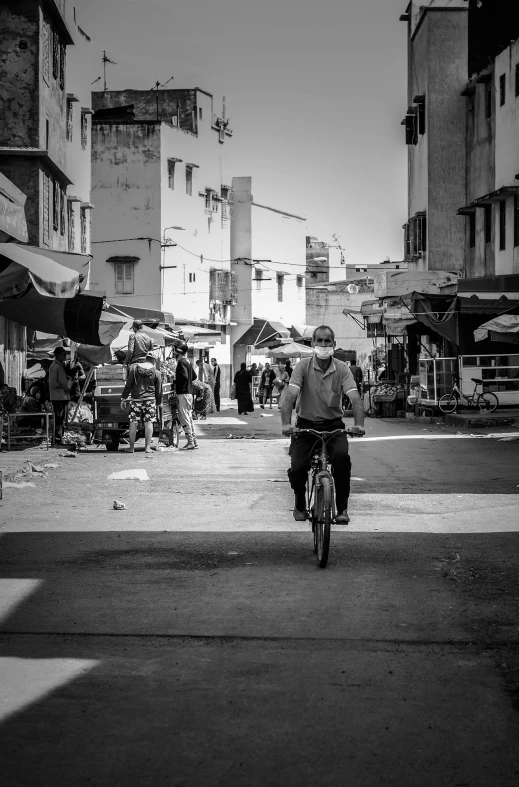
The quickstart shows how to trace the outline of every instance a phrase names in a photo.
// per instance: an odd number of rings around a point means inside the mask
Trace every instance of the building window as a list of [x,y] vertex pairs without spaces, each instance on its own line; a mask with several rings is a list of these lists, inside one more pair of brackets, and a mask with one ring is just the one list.
[[196,273],[189,273],[189,282],[192,283],[196,281]]
[[505,250],[506,248],[506,201],[501,201],[499,204],[499,250]]
[[485,243],[487,244],[491,242],[492,238],[492,205],[484,205],[484,225]]
[[68,226],[68,243],[69,251],[75,251],[75,216],[73,204],[72,202],[68,202],[67,212]]
[[256,284],[256,288],[257,290],[261,290],[261,286],[263,278],[263,271],[261,270],[255,269],[255,277],[254,277]]
[[171,160],[168,160],[168,187],[172,190],[174,190],[175,166],[175,162]]
[[485,87],[485,118],[488,119],[492,116],[492,85],[488,83]]
[[134,262],[121,262],[115,264],[115,290],[116,294],[134,294]]
[[221,196],[222,200],[229,201],[230,197],[230,188],[227,186],[222,185],[221,188]]
[[89,214],[86,208],[80,208],[80,219],[81,241],[81,253],[86,254],[88,253],[88,238],[89,218]]
[[43,173],[43,242],[47,245],[49,244],[50,234],[50,179],[47,174]]
[[59,36],[55,30],[53,33],[53,45],[52,72],[55,79],[59,79],[60,57],[60,45]]
[[65,73],[66,53],[66,49],[64,45],[60,43],[59,50],[59,81],[60,87],[63,91],[65,87]]
[[58,183],[55,179],[53,182],[53,228],[57,231],[59,227],[60,199],[60,188]]
[[476,215],[475,211],[470,213],[468,218],[469,220],[469,247],[473,249],[476,245]]
[[213,190],[210,188],[206,187],[205,192],[205,211],[208,212],[212,213],[213,211]]
[[47,117],[45,124],[45,150],[47,151],[49,150],[50,130],[50,125],[49,120]]
[[65,191],[62,189],[60,189],[60,232],[63,237],[65,235],[66,223],[66,213],[65,208],[66,200]]
[[297,275],[296,280],[296,284],[298,288],[300,288],[304,286],[304,277],[301,275]]
[[67,141],[72,141],[73,137],[73,103],[71,100],[67,100],[66,121],[66,137]]
[[514,247],[519,246],[519,198],[516,194],[514,197]]
[[277,284],[278,302],[282,302],[283,300],[283,295],[284,275],[282,274],[277,274]]
[[83,112],[81,114],[81,149],[86,150],[88,143],[88,117],[87,113]]
[[203,118],[203,111],[202,107],[199,107],[198,110],[198,115],[200,122]]
[[504,105],[506,101],[506,75],[502,74],[499,79],[499,88],[500,102],[500,106]]
[[515,67],[515,96],[518,97],[519,95],[519,62]]
[[49,85],[50,77],[50,35],[51,33],[49,24],[43,19],[42,36],[42,72],[44,81]]
[[190,196],[192,196],[193,173],[193,169],[190,167],[186,166],[186,194]]

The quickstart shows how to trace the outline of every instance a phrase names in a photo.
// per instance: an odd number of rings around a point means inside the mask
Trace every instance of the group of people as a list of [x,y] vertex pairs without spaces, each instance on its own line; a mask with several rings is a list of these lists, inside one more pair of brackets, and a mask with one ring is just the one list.
[[[145,334],[141,320],[135,320],[125,360],[128,370],[126,382],[122,395],[121,405],[124,409],[128,405],[130,426],[128,451],[133,453],[139,420],[144,422],[145,454],[150,457],[153,426],[162,397],[162,378],[156,367],[156,361],[152,339]],[[198,417],[204,418],[220,409],[221,370],[215,358],[211,358],[211,364],[200,360],[196,361],[197,373],[187,358],[188,345],[181,341],[174,349],[175,362],[172,366],[171,370],[174,377],[179,419],[187,441],[181,450],[193,450],[199,448],[194,423]]]
[[260,407],[264,410],[266,402],[270,402],[269,409],[273,408],[273,397],[276,397],[280,407],[282,393],[288,386],[293,371],[290,361],[284,362],[280,361],[273,369],[267,361],[264,368],[261,372],[254,362],[248,370],[245,362],[241,362],[240,370],[234,376],[235,396],[238,403],[238,414],[245,415],[254,411],[254,404],[252,394],[252,384],[255,377],[260,376],[259,395]]

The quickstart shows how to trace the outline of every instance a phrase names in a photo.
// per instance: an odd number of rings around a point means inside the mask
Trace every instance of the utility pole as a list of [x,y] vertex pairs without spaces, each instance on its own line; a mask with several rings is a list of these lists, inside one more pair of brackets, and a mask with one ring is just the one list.
[[161,84],[157,79],[155,84],[151,89],[151,91],[156,91],[156,117],[157,123],[160,119],[159,112],[159,94],[158,92],[160,87],[164,87],[175,78],[173,76],[164,83]]
[[104,84],[104,91],[108,90],[107,89],[106,72],[106,67],[107,63],[114,64],[115,66],[116,62],[112,60],[107,56],[106,51],[103,51],[103,56],[102,60],[103,64]]

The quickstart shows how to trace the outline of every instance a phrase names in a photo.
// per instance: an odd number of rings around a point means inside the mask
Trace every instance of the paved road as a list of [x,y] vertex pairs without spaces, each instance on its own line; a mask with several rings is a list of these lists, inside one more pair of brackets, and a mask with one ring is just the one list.
[[[286,440],[279,438],[279,416],[239,418],[230,410],[200,425],[201,450],[187,453],[156,453],[151,461],[141,455],[91,453],[65,460],[32,487],[6,490],[0,509],[0,730],[2,769],[8,785],[197,785],[517,785],[519,776],[518,530],[518,442],[404,422],[369,420],[366,440],[352,442],[353,471],[352,526],[333,532],[331,559],[325,572],[316,568],[309,531],[290,517],[292,499],[286,479]],[[146,470],[149,481],[110,480],[115,471]],[[128,509],[114,512],[113,499],[123,500]]]

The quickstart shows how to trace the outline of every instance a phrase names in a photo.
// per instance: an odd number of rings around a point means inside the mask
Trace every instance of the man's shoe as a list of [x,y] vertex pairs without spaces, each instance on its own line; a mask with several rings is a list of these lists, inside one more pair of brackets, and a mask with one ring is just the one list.
[[306,510],[299,510],[295,507],[293,511],[293,516],[296,521],[306,521],[307,517],[307,515]]
[[193,442],[189,442],[189,440],[185,445],[180,448],[180,450],[193,450],[195,449],[195,445]]
[[350,520],[347,509],[344,509],[341,513],[336,516],[335,521],[336,524],[345,525],[349,524]]
[[199,447],[199,445],[197,441],[194,441],[194,445],[193,443],[194,449],[198,449]]
[[260,404],[260,408],[263,409],[264,409],[264,405],[262,404]]

